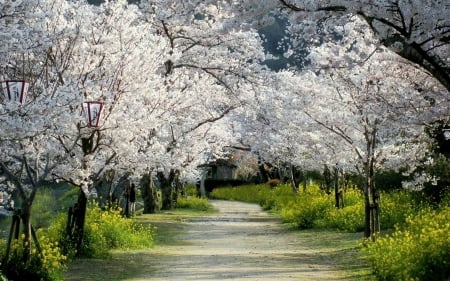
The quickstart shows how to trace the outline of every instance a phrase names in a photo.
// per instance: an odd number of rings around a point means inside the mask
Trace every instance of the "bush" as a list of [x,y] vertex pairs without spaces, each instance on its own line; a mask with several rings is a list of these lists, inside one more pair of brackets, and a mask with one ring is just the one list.
[[265,199],[270,196],[270,190],[268,186],[264,185],[245,185],[237,187],[223,187],[213,190],[209,195],[210,197],[215,199],[232,200],[237,200],[250,203],[261,203],[262,206]]
[[363,203],[357,203],[359,204],[350,205],[343,208],[339,209],[334,208],[329,210],[324,221],[320,226],[324,228],[333,228],[349,232],[358,232],[364,230],[364,207]]
[[64,214],[55,219],[53,224],[48,229],[49,235],[60,238],[61,246],[69,257],[80,256],[94,258],[100,258],[108,256],[111,249],[135,249],[153,247],[154,228],[148,225],[143,225],[136,222],[134,218],[127,218],[123,217],[119,208],[110,208],[106,210],[99,209],[98,204],[91,202],[87,210],[85,225],[85,231],[83,239],[83,247],[80,252],[76,252],[69,239],[65,238],[65,229],[67,221],[67,215]]
[[185,186],[186,196],[189,197],[198,197],[200,196],[199,191],[196,186],[195,184],[186,184]]
[[439,211],[425,209],[416,217],[408,216],[406,224],[402,227],[398,227],[394,233],[383,238],[379,238],[376,242],[367,242],[364,251],[372,265],[374,272],[379,280],[448,280],[450,276],[450,208],[446,207]]
[[37,193],[35,199],[33,203],[33,211],[31,215],[31,219],[35,227],[39,228],[42,227],[47,227],[54,215],[55,210],[57,209],[57,205],[55,200],[52,194],[52,191],[48,188],[41,188]]
[[[213,198],[229,200],[237,200],[247,202],[260,204],[264,210],[272,210],[280,214],[281,219],[286,223],[296,228],[304,229],[309,228],[332,228],[350,232],[357,232],[364,230],[364,195],[360,190],[354,189],[349,189],[344,192],[344,208],[338,209],[334,208],[334,197],[320,190],[319,186],[313,184],[309,185],[306,192],[294,193],[289,185],[280,185],[272,189],[267,185],[252,185],[230,188],[222,188],[214,190],[211,194]],[[386,192],[382,192],[380,198],[381,211],[380,218],[383,229],[393,229],[394,225],[404,223],[406,217],[417,212],[421,205],[415,206],[413,196],[410,192],[404,191]]]
[[[61,280],[61,273],[65,266],[66,256],[62,255],[58,243],[46,236],[40,229],[37,234],[42,251],[40,254],[34,246],[31,255],[28,261],[24,262],[23,257],[24,250],[23,243],[24,235],[22,234],[18,240],[13,240],[9,257],[7,261],[2,266],[3,272],[9,280],[43,281],[52,281]],[[5,256],[6,245],[1,245],[2,251],[2,256]]]
[[421,204],[416,204],[412,193],[405,190],[400,191],[394,191],[387,193],[381,193],[380,200],[380,221],[382,229],[393,229],[396,225],[405,223],[407,217],[417,213],[419,209],[423,207]]
[[200,211],[208,211],[212,209],[212,207],[210,203],[209,203],[207,199],[203,198],[191,197],[193,198],[178,198],[176,207],[178,208],[195,210]]
[[314,191],[315,195],[313,195],[310,193],[301,193],[293,200],[285,206],[280,207],[280,215],[283,221],[290,224],[296,228],[305,229],[312,228],[317,225],[320,220],[326,217],[329,210],[333,208],[333,202],[328,196],[324,195],[317,194]]

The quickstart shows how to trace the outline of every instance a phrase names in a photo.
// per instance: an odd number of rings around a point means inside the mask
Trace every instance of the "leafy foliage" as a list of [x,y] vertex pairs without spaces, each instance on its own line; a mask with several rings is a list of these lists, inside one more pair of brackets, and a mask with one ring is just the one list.
[[[334,197],[321,191],[318,186],[313,184],[308,186],[307,192],[302,192],[298,194],[293,193],[290,186],[286,185],[282,185],[276,188],[271,188],[267,185],[254,185],[231,188],[222,188],[214,190],[211,195],[215,198],[221,199],[236,200],[255,203],[259,203],[265,210],[272,210],[279,214],[284,223],[288,224],[295,228],[301,229],[316,228],[332,228],[350,232],[362,231],[364,227],[364,213],[363,196],[360,190],[354,189],[348,189],[344,194],[344,208],[338,210],[334,206]],[[395,225],[403,222],[407,216],[415,213],[417,209],[414,205],[414,200],[411,193],[404,191],[389,193],[382,193],[381,198],[382,212],[381,216],[382,228],[387,229],[391,229]]]
[[88,208],[86,217],[84,239],[83,244],[83,248],[81,252],[75,252],[69,239],[65,238],[66,216],[64,215],[59,216],[49,228],[48,231],[53,238],[61,238],[61,242],[62,246],[70,257],[79,256],[96,258],[107,257],[111,249],[135,249],[152,247],[155,230],[152,226],[139,224],[132,218],[123,218],[120,208],[110,208],[106,210],[100,209],[95,203],[91,203]]
[[[450,276],[450,239],[450,199],[450,195],[444,196],[440,209],[432,210],[418,194],[402,190],[402,191],[381,192],[381,220],[382,228],[387,230],[396,229],[392,234],[378,239],[374,242],[365,241],[363,251],[371,263],[378,280],[447,280]],[[341,209],[336,209],[332,198],[319,190],[315,185],[309,185],[306,193],[294,194],[287,185],[271,188],[266,185],[253,185],[237,188],[222,188],[214,190],[212,194],[215,198],[239,200],[250,202],[259,202],[262,206],[279,214],[284,222],[296,228],[332,228],[350,232],[357,232],[362,230],[364,226],[364,214],[363,197],[360,191],[353,189],[347,190],[344,196],[345,207]]]
[[[2,264],[2,270],[9,280],[22,280],[39,281],[43,280],[48,281],[57,280],[61,280],[61,270],[64,269],[67,257],[61,253],[61,250],[57,241],[47,236],[41,230],[37,232],[40,241],[41,253],[38,252],[36,248],[33,248],[31,255],[30,260],[25,263],[23,259],[23,243],[24,235],[21,235],[18,240],[13,240],[9,257],[6,263]],[[5,256],[6,245],[2,243],[0,247],[2,251],[2,256]]]
[[364,251],[372,264],[375,273],[379,280],[447,280],[450,276],[450,208],[446,207],[439,210],[424,209],[418,216],[408,216],[405,225],[397,228],[393,234],[379,239],[375,242],[367,242]]
[[192,197],[188,198],[178,198],[176,207],[182,209],[190,209],[200,211],[210,211],[212,208],[211,204],[209,203],[207,199],[203,198]]

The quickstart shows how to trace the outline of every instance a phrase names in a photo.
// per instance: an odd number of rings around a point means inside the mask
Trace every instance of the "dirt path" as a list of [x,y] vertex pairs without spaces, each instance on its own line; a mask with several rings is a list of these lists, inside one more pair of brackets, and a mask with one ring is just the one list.
[[[102,267],[104,280],[119,280],[136,281],[153,280],[157,281],[190,280],[202,281],[223,280],[278,280],[282,281],[297,280],[362,280],[345,276],[336,266],[336,262],[346,258],[342,256],[343,251],[335,247],[317,247],[317,238],[312,231],[308,239],[297,233],[288,231],[278,219],[263,212],[258,205],[226,201],[211,201],[214,207],[218,212],[208,216],[189,220],[177,226],[182,228],[177,236],[174,244],[156,248],[145,252],[135,252],[123,254],[115,257],[125,268],[133,268],[134,272],[132,279],[128,273],[120,279],[120,271],[112,273],[117,268],[113,263],[93,261],[79,262],[70,271],[76,272],[86,266]],[[77,278],[73,276],[64,280],[98,280],[87,276],[78,276]],[[338,245],[340,241],[329,240],[330,245]],[[318,240],[328,238],[322,235]],[[315,241],[316,246],[310,244]],[[340,239],[333,236],[332,239]]]
[[332,260],[326,252],[318,252],[303,244],[299,236],[286,230],[277,219],[262,211],[257,205],[238,202],[220,201],[212,201],[213,206],[220,212],[213,216],[192,220],[186,225],[186,231],[178,238],[189,243],[185,246],[176,246],[168,250],[166,258],[159,260],[156,271],[150,279],[143,278],[138,280],[231,280],[338,280],[346,279],[335,267]]

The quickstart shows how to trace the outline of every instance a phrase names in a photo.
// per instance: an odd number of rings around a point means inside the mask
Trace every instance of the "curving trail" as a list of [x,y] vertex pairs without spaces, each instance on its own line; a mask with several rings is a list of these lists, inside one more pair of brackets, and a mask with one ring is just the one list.
[[261,210],[260,206],[240,202],[220,201],[211,201],[213,205],[219,212],[211,216],[188,221],[186,225],[186,231],[177,238],[189,244],[184,246],[176,246],[168,250],[166,257],[158,261],[156,272],[148,279],[144,278],[135,280],[210,280],[285,280],[349,280],[341,275],[326,252],[320,252],[311,249],[300,241],[300,236],[286,230],[280,223],[278,219],[270,216]]
[[176,230],[175,242],[148,250],[120,252],[114,253],[112,260],[75,260],[64,277],[65,281],[98,280],[154,281],[193,280],[199,281],[232,280],[284,281],[297,280],[362,280],[366,278],[346,276],[335,264],[344,262],[347,268],[361,269],[361,262],[357,262],[355,251],[341,248],[342,236],[353,245],[358,239],[359,234],[319,234],[315,232],[291,232],[282,225],[279,219],[263,212],[258,205],[238,202],[212,200],[211,202],[218,212],[204,217],[186,220],[169,226]]

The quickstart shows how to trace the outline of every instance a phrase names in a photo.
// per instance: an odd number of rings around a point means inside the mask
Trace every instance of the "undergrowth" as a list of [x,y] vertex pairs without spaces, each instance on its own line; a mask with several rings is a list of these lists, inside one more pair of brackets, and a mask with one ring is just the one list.
[[[361,244],[364,254],[371,264],[376,278],[387,281],[406,280],[422,281],[431,280],[450,280],[450,195],[443,201],[440,208],[434,209],[427,204],[416,200],[413,194],[405,190],[400,191],[382,192],[380,196],[380,205],[381,209],[380,220],[382,229],[391,234],[378,237],[375,242],[367,241]],[[334,207],[334,197],[323,192],[315,185],[308,186],[306,192],[294,193],[288,185],[282,185],[274,188],[267,185],[250,185],[240,187],[215,189],[211,194],[212,198],[259,203],[264,209],[274,211],[279,214],[284,223],[298,229],[335,229],[348,232],[358,232],[364,230],[364,198],[362,192],[356,189],[347,189],[344,194],[344,207],[339,209]]]

